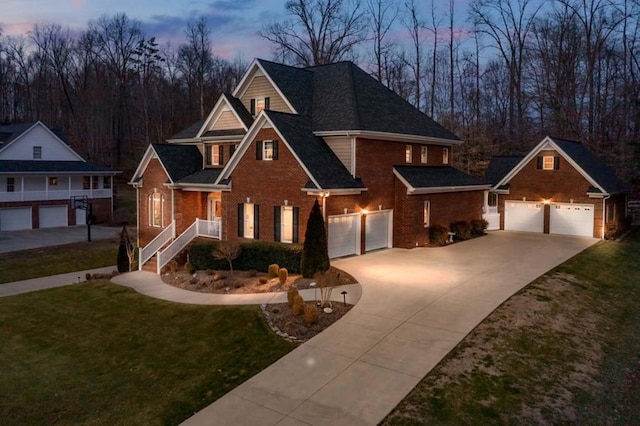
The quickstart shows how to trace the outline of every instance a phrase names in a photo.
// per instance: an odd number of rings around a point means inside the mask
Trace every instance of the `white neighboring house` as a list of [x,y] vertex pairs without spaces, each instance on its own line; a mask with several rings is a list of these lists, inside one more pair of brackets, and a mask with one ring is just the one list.
[[0,126],[0,231],[79,225],[86,223],[86,212],[71,205],[70,199],[75,196],[85,196],[92,204],[94,216],[97,222],[110,221],[113,210],[113,198],[114,174],[121,173],[107,167],[87,162],[55,133],[39,121],[34,123],[26,123]]

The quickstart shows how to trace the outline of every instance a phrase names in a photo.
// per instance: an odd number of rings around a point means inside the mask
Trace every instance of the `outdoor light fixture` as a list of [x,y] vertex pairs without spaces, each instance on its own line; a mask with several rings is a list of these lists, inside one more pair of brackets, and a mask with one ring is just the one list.
[[316,295],[317,289],[316,291],[317,284],[316,282],[312,282],[308,285],[314,289],[314,300],[316,303],[317,305],[317,293]]
[[361,213],[364,215],[368,214],[368,210],[367,209],[363,209],[362,208]]
[[550,199],[544,199],[544,201],[543,201],[545,205],[549,205],[550,203]]
[[343,296],[343,303],[346,308],[346,296],[348,293],[348,292],[343,290],[341,293]]

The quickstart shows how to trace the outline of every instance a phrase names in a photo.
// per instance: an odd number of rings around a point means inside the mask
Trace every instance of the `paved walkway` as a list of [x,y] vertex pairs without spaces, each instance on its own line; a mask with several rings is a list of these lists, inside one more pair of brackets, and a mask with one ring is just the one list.
[[474,328],[497,307],[516,292],[538,277],[596,242],[594,239],[505,232],[496,232],[482,238],[438,249],[387,250],[336,261],[332,264],[353,275],[362,284],[363,294],[357,305],[339,321],[187,420],[184,425],[373,425],[378,423],[411,391],[426,374]]
[[74,284],[85,281],[86,274],[103,273],[110,273],[118,268],[115,266],[102,268],[74,272],[51,276],[37,278],[10,283],[0,284],[0,297],[16,295],[46,289]]

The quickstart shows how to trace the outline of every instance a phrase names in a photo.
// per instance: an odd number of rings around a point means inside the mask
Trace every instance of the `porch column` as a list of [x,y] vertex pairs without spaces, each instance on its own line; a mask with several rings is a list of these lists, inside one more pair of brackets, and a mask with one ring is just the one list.
[[486,213],[488,213],[489,209],[488,210],[489,204],[489,192],[490,191],[486,190],[484,192],[483,190],[484,200],[483,211]]

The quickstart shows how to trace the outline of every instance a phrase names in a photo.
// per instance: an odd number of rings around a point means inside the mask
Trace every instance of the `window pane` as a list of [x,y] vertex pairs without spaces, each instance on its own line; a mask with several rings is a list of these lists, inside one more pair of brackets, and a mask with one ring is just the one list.
[[162,223],[162,196],[158,193],[154,193],[153,196],[152,210],[153,212],[153,226],[161,227]]
[[426,146],[422,146],[424,147],[421,147],[421,163],[426,164],[428,160],[428,149]]
[[82,177],[83,181],[82,183],[83,185],[83,189],[86,190],[90,189],[90,177],[88,176],[84,176]]
[[410,145],[406,145],[405,152],[405,159],[406,163],[411,163],[412,161],[412,146]]
[[263,98],[260,98],[256,99],[256,115],[260,113],[261,111],[265,109],[265,99]]
[[109,176],[104,176],[103,179],[103,188],[108,189],[112,188],[111,187],[111,177]]
[[443,164],[447,164],[448,163],[449,153],[448,148],[443,148]]
[[58,180],[57,177],[49,177],[49,186],[56,186],[58,184]]
[[293,241],[293,207],[289,206],[282,206],[281,227],[281,241],[289,243]]
[[246,203],[244,206],[244,238],[254,238],[254,204],[250,203]]
[[15,190],[15,178],[9,177],[11,178],[7,178],[7,192],[14,192]]
[[264,141],[263,144],[263,160],[272,160],[273,158],[273,141]]
[[42,157],[42,147],[40,146],[34,146],[33,149],[33,159],[41,159]]
[[554,157],[552,156],[544,156],[543,159],[543,169],[546,170],[553,170],[554,168]]

